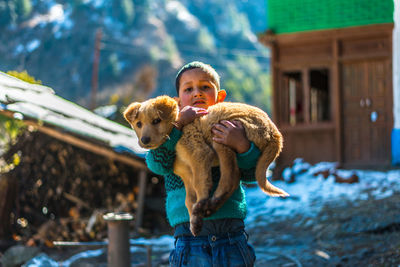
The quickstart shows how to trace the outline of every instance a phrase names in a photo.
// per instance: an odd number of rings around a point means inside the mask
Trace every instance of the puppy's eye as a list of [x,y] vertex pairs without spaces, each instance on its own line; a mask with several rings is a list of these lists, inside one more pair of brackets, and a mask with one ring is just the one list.
[[136,123],[136,125],[139,129],[140,128],[142,127],[142,123],[140,121]]
[[161,119],[159,118],[155,119],[152,121],[153,126],[154,125],[155,125],[161,122]]

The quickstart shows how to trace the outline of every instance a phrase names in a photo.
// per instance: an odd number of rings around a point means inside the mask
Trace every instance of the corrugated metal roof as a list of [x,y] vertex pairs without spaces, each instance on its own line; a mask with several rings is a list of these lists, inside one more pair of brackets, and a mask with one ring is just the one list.
[[20,80],[4,73],[0,71],[0,110],[10,111],[16,114],[22,114],[22,116],[14,116],[17,118],[23,119],[27,118],[41,121],[48,125],[54,126],[75,134],[103,142],[114,150],[119,153],[128,152],[139,157],[144,158],[146,151],[138,145],[137,137],[131,129],[102,117],[74,103],[60,97],[55,94],[54,90],[46,86],[31,84]]

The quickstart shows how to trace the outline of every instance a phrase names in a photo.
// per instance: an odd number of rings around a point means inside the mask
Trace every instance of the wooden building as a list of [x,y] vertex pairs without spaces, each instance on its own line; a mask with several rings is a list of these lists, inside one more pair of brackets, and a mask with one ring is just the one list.
[[284,166],[291,164],[295,158],[302,158],[311,163],[323,161],[335,161],[346,167],[366,167],[389,166],[394,162],[392,150],[394,146],[390,139],[394,128],[392,68],[393,50],[392,40],[394,24],[393,16],[394,6],[393,0],[325,0],[321,1],[311,0],[268,0],[268,30],[260,36],[260,41],[271,49],[271,65],[273,85],[273,117],[284,136],[284,149],[277,165]]

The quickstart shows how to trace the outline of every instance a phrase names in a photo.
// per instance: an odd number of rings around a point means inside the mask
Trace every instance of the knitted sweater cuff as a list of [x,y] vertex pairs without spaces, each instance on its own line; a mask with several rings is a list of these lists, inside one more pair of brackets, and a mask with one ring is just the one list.
[[237,159],[238,165],[240,169],[250,169],[256,167],[257,163],[257,161],[261,153],[259,149],[255,146],[253,142],[249,143],[251,144],[249,150],[246,152],[245,153],[237,154]]
[[176,128],[174,127],[171,132],[169,136],[170,138],[165,142],[160,146],[162,146],[169,150],[171,150],[175,151],[175,147],[181,136],[182,136],[182,132]]

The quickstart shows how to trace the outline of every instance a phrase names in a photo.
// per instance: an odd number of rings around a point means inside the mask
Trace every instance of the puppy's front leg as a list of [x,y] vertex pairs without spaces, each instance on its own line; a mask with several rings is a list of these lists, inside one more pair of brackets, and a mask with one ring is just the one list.
[[[186,193],[186,198],[185,202],[190,216],[190,225],[192,234],[197,235],[200,231],[202,227],[202,222],[205,212],[205,205],[208,201],[209,196],[212,188],[211,167],[211,163],[215,155],[215,151],[205,143],[201,135],[183,135],[176,147],[177,155],[173,169],[181,173],[175,173],[181,176],[185,185]],[[186,165],[190,166],[189,171],[182,167]],[[185,130],[190,129],[191,125],[187,125]]]
[[211,164],[215,156],[215,152],[209,146],[204,143],[204,144],[198,147],[202,149],[194,149],[192,152],[193,157],[189,160],[192,167],[193,177],[193,186],[196,193],[197,200],[193,207],[193,212],[191,218],[191,231],[193,235],[197,235],[200,231],[202,226],[202,220],[205,216],[212,186],[211,168]]
[[180,176],[184,184],[186,193],[185,204],[188,211],[190,217],[192,217],[192,212],[193,206],[197,200],[196,195],[196,191],[194,190],[193,179],[193,175],[191,167],[188,163],[189,163],[186,159],[190,157],[190,153],[186,149],[182,142],[178,142],[176,148],[177,154],[176,152],[176,157],[174,163],[174,173],[179,176]]
[[225,202],[233,193],[237,188],[239,184],[240,180],[240,172],[237,163],[236,157],[236,153],[232,149],[225,145],[219,143],[213,142],[213,147],[217,154],[219,159],[221,176],[218,186],[215,191],[207,206],[206,216],[209,216],[221,207]]

